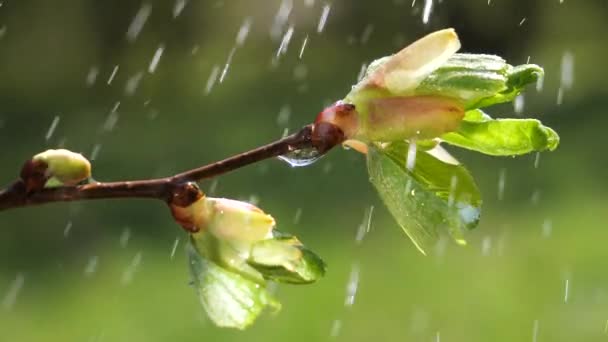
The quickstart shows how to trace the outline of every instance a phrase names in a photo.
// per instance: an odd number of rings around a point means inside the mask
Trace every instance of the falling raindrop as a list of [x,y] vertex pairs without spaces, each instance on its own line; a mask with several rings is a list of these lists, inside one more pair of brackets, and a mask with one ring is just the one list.
[[356,235],[355,239],[358,244],[360,244],[368,232],[369,233],[371,230],[371,226],[372,216],[374,208],[374,206],[373,205],[366,209],[364,213],[364,217],[362,222],[359,226]]
[[100,143],[96,143],[93,147],[92,151],[90,155],[90,160],[92,161],[96,160],[101,149],[101,145]]
[[302,215],[302,208],[298,208],[295,213],[294,215],[293,222],[294,225],[298,224],[300,222]]
[[142,253],[141,252],[137,252],[130,264],[123,272],[121,279],[121,283],[122,285],[126,285],[132,282],[135,273],[141,262],[142,257]]
[[95,83],[96,80],[99,73],[99,71],[98,67],[94,66],[93,65],[87,74],[86,79],[86,85],[90,87],[91,86]]
[[153,73],[154,73],[156,69],[164,51],[164,44],[160,44],[156,51],[155,52],[151,61],[148,68],[148,72],[152,74]]
[[410,171],[414,169],[416,161],[416,157],[417,147],[416,141],[412,139],[409,144],[408,149],[406,160],[406,169]]
[[217,190],[218,182],[217,178],[211,182],[211,183],[208,190],[208,193],[211,195],[215,194],[216,190]]
[[539,93],[540,92],[543,90],[544,83],[544,79],[545,77],[543,73],[542,75],[538,77],[536,84],[536,89]]
[[297,81],[304,81],[306,78],[308,74],[308,68],[303,64],[298,64],[294,69],[293,73],[294,75],[294,79]]
[[564,303],[567,303],[569,298],[570,283],[568,278],[567,280],[566,278],[565,282],[564,291]]
[[435,342],[440,342],[441,340],[440,336],[440,332],[438,330],[436,333]]
[[246,17],[248,18],[245,18],[239,30],[235,39],[235,42],[236,46],[242,46],[244,43],[250,31],[252,23],[252,21],[251,17]]
[[214,86],[220,71],[220,69],[218,65],[214,65],[208,79],[206,83],[205,92],[207,96],[211,91],[213,87]]
[[330,336],[333,338],[337,337],[340,333],[342,325],[342,321],[338,319],[337,319],[333,321],[332,324],[330,331]]
[[280,5],[278,10],[276,14],[272,25],[270,31],[271,38],[277,41],[283,32],[284,27],[287,21],[293,7],[293,3],[292,0],[283,0]]
[[131,42],[135,41],[137,37],[143,28],[150,14],[151,14],[152,7],[149,3],[144,3],[135,16],[132,21],[128,28],[126,35],[127,40]]
[[561,86],[558,90],[556,101],[557,106],[558,105],[560,105],[563,103],[564,91],[564,90]]
[[531,200],[532,205],[537,205],[540,201],[540,197],[541,193],[540,190],[537,189],[532,193]]
[[282,39],[279,47],[276,53],[276,58],[277,58],[286,53],[289,43],[293,35],[294,30],[294,26],[290,26],[286,32],[285,33]]
[[25,278],[22,273],[18,273],[16,277],[13,281],[9,287],[9,289],[5,295],[2,301],[2,306],[5,311],[10,311],[16,302],[18,296],[24,284]]
[[561,70],[560,85],[565,89],[571,89],[574,81],[574,57],[572,53],[568,51],[563,53],[561,63]]
[[292,167],[302,167],[307,166],[312,164],[322,157],[322,155],[317,149],[313,147],[304,148],[291,151],[284,155],[278,156],[279,159],[284,161]]
[[423,24],[428,24],[430,15],[432,11],[433,5],[433,0],[425,0],[422,17],[422,20]]
[[125,227],[125,228],[122,232],[119,239],[120,243],[120,245],[122,248],[126,248],[131,236],[131,231],[129,227]]
[[540,152],[536,152],[534,160],[534,163],[533,164],[535,169],[539,167],[540,156]]
[[302,59],[303,54],[307,44],[308,40],[308,36],[307,34],[303,40],[300,50],[298,58],[301,59]]
[[117,101],[112,109],[108,115],[103,125],[103,130],[108,132],[113,130],[118,121],[119,117],[119,115],[117,111],[120,105],[120,101]]
[[542,237],[544,238],[548,238],[551,236],[552,232],[552,221],[549,219],[545,219],[542,224]]
[[110,76],[107,81],[107,84],[110,85],[114,79],[118,71],[119,67],[119,65],[115,65],[110,75]]
[[359,282],[359,267],[357,263],[353,263],[351,267],[351,271],[347,285],[346,291],[345,306],[352,306],[354,303],[358,288]]
[[368,43],[370,37],[374,30],[374,25],[370,24],[367,24],[362,33],[360,41],[362,45],[364,45]]
[[173,260],[179,243],[179,237],[177,237],[174,242],[173,245],[170,256],[170,260]]
[[7,29],[6,25],[2,25],[4,26],[0,27],[0,39],[1,39],[6,35]]
[[185,7],[188,1],[189,0],[176,0],[173,9],[173,17],[175,18],[179,16]]
[[539,330],[539,320],[534,320],[533,327],[532,341],[534,342],[538,342],[537,341]]
[[504,196],[505,185],[506,181],[506,169],[502,168],[499,172],[498,189],[498,199],[499,201],[503,200]]
[[481,251],[483,256],[488,256],[490,253],[492,244],[492,240],[490,236],[485,236],[482,241],[482,247]]
[[125,95],[130,96],[134,95],[142,79],[143,79],[144,73],[140,71],[128,79],[125,85]]
[[329,4],[325,4],[327,5],[324,5],[322,11],[317,28],[317,33],[321,33],[324,29],[331,7]]
[[287,125],[289,121],[289,119],[291,115],[291,109],[289,105],[285,104],[280,108],[279,113],[276,120],[277,124],[281,127],[283,127]]
[[527,19],[526,17],[523,17],[519,23],[518,26],[520,26],[520,27],[524,24]]
[[63,231],[63,236],[66,237],[68,236],[71,231],[73,225],[72,221],[68,221]]
[[361,81],[365,75],[365,71],[367,70],[367,63],[363,63],[361,66],[360,70],[357,77],[357,82]]
[[525,95],[521,94],[517,96],[516,97],[513,103],[514,107],[514,110],[516,114],[520,114],[523,112],[524,108],[524,102],[525,104],[524,96]]
[[53,135],[60,120],[60,118],[59,116],[55,116],[45,136],[45,140],[47,140],[48,141],[52,136]]
[[93,275],[96,272],[98,264],[98,256],[92,256],[88,261],[85,267],[84,274],[85,276],[89,277]]
[[225,64],[221,74],[219,78],[219,83],[223,83],[223,79],[224,80],[232,61],[233,56],[236,51],[236,47],[233,47],[230,52],[228,56]]

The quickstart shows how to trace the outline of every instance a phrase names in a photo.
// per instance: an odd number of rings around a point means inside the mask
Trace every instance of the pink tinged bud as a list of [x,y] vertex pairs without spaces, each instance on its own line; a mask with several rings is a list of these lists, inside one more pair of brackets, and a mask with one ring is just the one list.
[[392,56],[388,57],[384,63],[376,68],[368,77],[366,81],[366,86],[376,87],[386,89],[393,94],[402,94],[412,91],[421,81],[447,61],[452,55],[458,51],[461,46],[457,35],[453,29],[446,29],[433,32],[409,45]]
[[370,101],[368,109],[369,113],[362,124],[363,129],[360,133],[362,140],[388,142],[413,138],[428,139],[438,137],[444,133],[456,130],[464,116],[464,108],[459,102],[449,98],[433,96],[419,96],[417,97],[396,97],[375,99]]
[[318,125],[322,123],[326,123],[331,124],[339,128],[343,134],[343,138],[349,138],[355,136],[359,128],[359,124],[358,113],[357,113],[354,105],[339,101],[334,104],[326,108],[321,112],[320,112],[315,120],[315,125]]

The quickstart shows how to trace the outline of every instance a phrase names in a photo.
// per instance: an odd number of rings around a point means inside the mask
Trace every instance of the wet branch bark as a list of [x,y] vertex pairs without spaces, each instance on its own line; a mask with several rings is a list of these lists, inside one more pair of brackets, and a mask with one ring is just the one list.
[[55,202],[63,202],[83,200],[120,198],[146,198],[157,199],[172,203],[178,196],[183,206],[189,205],[183,199],[193,197],[184,195],[191,194],[195,190],[198,194],[198,189],[190,183],[212,178],[262,160],[273,158],[294,150],[313,146],[312,131],[312,124],[304,127],[298,132],[271,143],[217,162],[171,176],[163,178],[129,181],[107,182],[97,182],[76,186],[49,188],[30,193],[26,192],[25,185],[22,180],[18,180],[5,189],[0,190],[0,211],[16,208]]

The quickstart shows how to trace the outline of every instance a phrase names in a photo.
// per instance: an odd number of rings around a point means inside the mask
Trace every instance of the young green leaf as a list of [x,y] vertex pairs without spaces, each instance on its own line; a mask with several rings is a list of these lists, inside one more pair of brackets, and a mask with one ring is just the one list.
[[464,148],[495,156],[507,156],[524,154],[535,151],[555,150],[559,143],[559,137],[555,131],[535,119],[493,119],[478,109],[474,111],[468,111],[458,130],[441,135],[441,139],[447,143]]
[[475,227],[478,223],[481,203],[479,191],[471,176],[463,166],[441,160],[429,153],[421,150],[417,150],[414,167],[409,171],[407,159],[409,144],[405,142],[396,142],[386,146],[371,145],[368,154],[368,170],[370,179],[392,215],[423,255],[438,240],[438,227],[447,226],[452,237],[460,244],[465,244],[464,231]]
[[189,264],[194,286],[197,291],[200,301],[211,320],[218,326],[244,329],[253,323],[265,308],[268,307],[278,310],[280,305],[268,292],[263,284],[253,281],[237,273],[233,272],[218,265],[200,254],[191,243],[188,248]]
[[480,108],[499,103],[512,101],[523,89],[526,85],[536,82],[543,74],[543,69],[536,65],[529,64],[513,67],[500,57],[491,55],[458,53],[452,56],[448,61],[422,81],[415,91],[416,94],[449,96],[462,101],[466,109]]
[[261,241],[253,245],[248,263],[262,274],[267,279],[283,283],[302,284],[312,283],[319,279],[324,275],[326,266],[322,259],[304,246],[296,237],[283,233],[279,233],[275,229],[273,238]]

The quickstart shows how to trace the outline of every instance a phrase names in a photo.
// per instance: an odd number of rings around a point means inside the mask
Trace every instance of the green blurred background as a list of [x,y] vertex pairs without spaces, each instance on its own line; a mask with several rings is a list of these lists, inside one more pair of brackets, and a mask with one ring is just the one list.
[[[184,250],[185,236],[161,202],[138,200],[61,203],[0,213],[0,341],[328,341],[604,341],[608,338],[607,197],[606,123],[606,5],[604,1],[514,0],[435,1],[427,24],[422,23],[424,1],[397,0],[385,1],[123,1],[4,1],[0,1],[0,105],[1,183],[11,183],[24,159],[46,148],[63,146],[94,158],[94,177],[99,180],[133,179],[167,175],[258,146],[312,121],[323,106],[345,95],[365,63],[395,51],[424,34],[440,28],[455,27],[461,36],[464,51],[500,54],[515,65],[529,60],[546,68],[543,90],[527,89],[523,115],[538,118],[558,131],[563,142],[557,151],[536,156],[493,158],[452,149],[474,174],[485,198],[481,225],[469,234],[469,245],[463,248],[444,238],[429,256],[423,257],[392,220],[368,182],[363,158],[354,152],[335,150],[311,167],[294,169],[276,160],[265,161],[202,184],[202,188],[213,195],[254,201],[278,220],[280,230],[293,232],[328,262],[328,275],[312,286],[279,286],[276,295],[284,302],[281,313],[264,315],[249,331],[238,332],[216,328],[206,319],[190,285]],[[359,243],[355,237],[369,207],[374,206],[370,231]],[[358,278],[354,305],[345,305],[350,278]],[[511,103],[492,109],[494,115],[517,116]],[[276,57],[282,39],[291,26],[295,29],[285,52]],[[325,5],[331,5],[324,28],[318,33],[319,20]],[[241,27],[248,33],[241,45],[236,42]],[[573,83],[567,81],[569,60],[573,62]],[[230,65],[221,83],[219,78],[228,60]],[[157,64],[152,57],[163,50]]]

